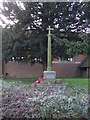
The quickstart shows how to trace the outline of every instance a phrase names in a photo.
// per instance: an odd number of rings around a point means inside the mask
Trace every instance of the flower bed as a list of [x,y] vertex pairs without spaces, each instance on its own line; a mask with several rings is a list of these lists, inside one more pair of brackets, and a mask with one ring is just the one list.
[[13,82],[9,83],[3,82],[2,97],[2,116],[8,118],[45,118],[49,119],[56,118],[70,119],[75,118],[82,118],[87,119],[88,109],[88,97],[87,90],[85,89],[75,88],[73,91],[70,87],[69,89],[65,84],[54,84],[46,83],[48,84],[39,83],[37,86],[33,87],[29,87],[29,85],[26,85],[20,82]]

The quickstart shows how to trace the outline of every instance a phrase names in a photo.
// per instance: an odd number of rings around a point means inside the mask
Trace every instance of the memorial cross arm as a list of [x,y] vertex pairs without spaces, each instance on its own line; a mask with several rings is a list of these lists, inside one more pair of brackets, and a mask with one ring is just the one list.
[[47,29],[49,32],[48,34],[51,35],[51,30],[55,30],[49,26]]

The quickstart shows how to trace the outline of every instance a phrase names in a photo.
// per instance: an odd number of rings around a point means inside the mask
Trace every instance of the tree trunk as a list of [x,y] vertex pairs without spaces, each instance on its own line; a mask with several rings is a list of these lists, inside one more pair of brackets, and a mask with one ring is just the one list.
[[47,66],[46,62],[43,62],[43,71],[46,71],[47,70]]
[[43,62],[42,63],[43,67],[43,71],[46,71],[47,69],[47,61],[46,57],[43,57]]

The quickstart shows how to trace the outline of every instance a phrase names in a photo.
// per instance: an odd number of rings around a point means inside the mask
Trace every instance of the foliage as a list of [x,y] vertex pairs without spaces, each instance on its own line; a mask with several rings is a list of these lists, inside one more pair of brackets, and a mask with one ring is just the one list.
[[89,38],[86,33],[80,32],[78,36],[83,40],[81,41],[70,41],[66,39],[65,38],[61,39],[57,37],[53,34],[52,35],[52,36],[55,41],[56,42],[57,42],[59,46],[65,49],[63,54],[66,55],[62,57],[67,57],[65,58],[70,57],[74,57],[74,56],[79,54],[83,54],[87,55],[88,53],[88,46],[89,40],[88,42]]
[[7,83],[3,81],[2,94],[2,104],[3,118],[37,118],[41,119],[45,118],[48,119],[57,118],[67,119],[80,118],[87,118],[88,110],[88,95],[86,91],[85,93],[85,89],[78,89],[76,88],[73,90],[69,88],[64,84],[60,85],[56,84],[52,84],[48,83],[49,84],[41,83],[39,84],[35,87],[33,87],[30,89],[28,84],[26,85],[20,82],[15,82]]
[[[86,50],[85,49],[87,50],[87,54],[90,54],[90,33],[88,33],[88,34],[83,32],[79,32],[79,36],[83,41],[82,46],[81,44],[82,49]],[[86,46],[85,48],[83,47]]]
[[[50,3],[52,2],[46,3],[42,2],[28,3],[27,2],[23,3],[25,8],[23,9],[21,9],[19,5],[15,3],[6,3],[4,2],[3,4],[4,8],[2,11],[3,15],[7,16],[6,17],[14,22],[14,25],[12,25],[6,26],[5,30],[3,30],[3,36],[2,38],[4,42],[3,43],[3,59],[6,61],[8,61],[12,59],[13,56],[16,59],[14,60],[26,62],[28,61],[32,63],[37,62],[43,63],[43,66],[46,62],[47,56],[47,33],[46,29],[49,25],[54,28],[54,34],[60,38],[62,38],[66,39],[70,41],[73,39],[73,41],[77,41],[75,40],[81,41],[81,38],[78,37],[78,31],[86,30],[87,25],[87,9],[86,9],[88,4],[86,3],[70,2],[62,3],[64,2],[58,3],[60,2],[56,2]],[[52,48],[53,52],[52,50],[53,57],[55,55],[59,56],[63,58],[66,57],[67,59],[68,55],[66,54],[69,54],[71,56],[75,55],[78,50],[78,48],[77,51],[74,51],[77,47],[77,44],[76,46],[72,53],[71,51],[73,50],[69,49],[68,48],[68,53],[65,51],[67,51],[67,47],[63,45],[64,46],[60,46],[56,44],[58,43],[53,42]],[[74,43],[71,42],[71,46],[69,48],[73,46]],[[86,53],[86,51],[79,50],[80,53],[81,51]],[[81,50],[83,46],[84,45],[82,45]],[[36,61],[35,59],[36,57]]]

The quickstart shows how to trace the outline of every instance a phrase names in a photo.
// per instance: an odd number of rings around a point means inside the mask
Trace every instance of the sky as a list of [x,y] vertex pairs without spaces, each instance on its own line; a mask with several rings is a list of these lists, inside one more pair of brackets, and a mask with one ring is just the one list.
[[[2,3],[3,0],[0,0],[0,24],[3,28],[4,27],[8,24],[11,23],[12,25],[12,21],[8,20],[2,13],[3,6]],[[2,21],[3,21],[3,22],[2,23]]]
[[[3,6],[2,3],[4,1],[5,3],[6,0],[0,0],[0,24],[3,28],[4,27],[9,24],[13,25],[15,23],[12,21],[7,19],[2,13]],[[21,9],[25,10],[24,4],[22,3],[18,0],[16,0],[16,3],[20,8]],[[7,7],[6,9],[8,9]],[[15,22],[17,22],[16,20]],[[2,23],[2,21],[3,21],[3,22]]]

